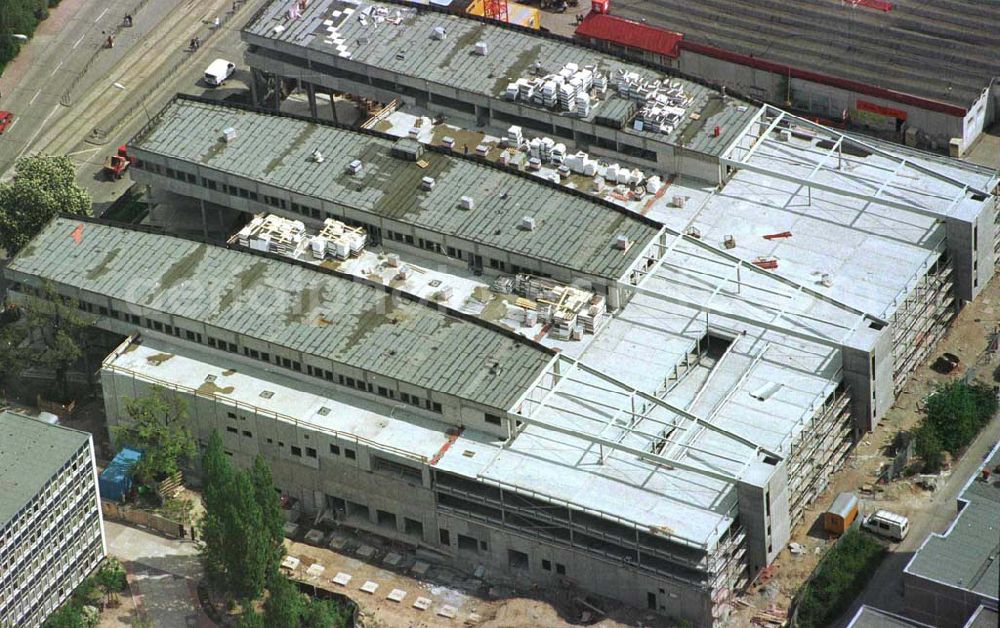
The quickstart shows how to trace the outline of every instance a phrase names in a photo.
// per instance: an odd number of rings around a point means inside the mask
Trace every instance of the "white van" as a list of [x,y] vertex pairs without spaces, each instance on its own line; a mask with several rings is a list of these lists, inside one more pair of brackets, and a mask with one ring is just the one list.
[[220,86],[235,73],[236,65],[223,59],[215,59],[208,67],[205,71],[204,78],[205,82],[211,86]]
[[900,542],[905,538],[909,530],[909,524],[908,519],[904,516],[884,510],[879,510],[865,519],[862,525],[863,528],[874,534],[888,538]]

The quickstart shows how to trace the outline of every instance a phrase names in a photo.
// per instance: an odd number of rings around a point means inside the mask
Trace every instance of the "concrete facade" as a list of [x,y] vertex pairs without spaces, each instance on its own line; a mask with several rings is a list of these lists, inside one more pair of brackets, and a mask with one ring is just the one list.
[[0,626],[37,627],[68,598],[79,583],[88,576],[107,554],[101,514],[92,436],[87,433],[47,424],[35,418],[11,412],[0,412],[0,500],[4,517],[0,524]]

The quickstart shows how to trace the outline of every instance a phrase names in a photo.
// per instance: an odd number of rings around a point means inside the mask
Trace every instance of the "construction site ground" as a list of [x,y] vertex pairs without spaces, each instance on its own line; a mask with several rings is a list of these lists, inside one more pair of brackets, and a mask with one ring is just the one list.
[[[376,536],[342,529],[326,534],[316,544],[289,540],[286,544],[287,554],[298,561],[294,567],[284,569],[290,577],[349,597],[358,603],[360,624],[367,627],[417,627],[446,625],[498,627],[591,625],[604,627],[625,626],[657,626],[672,625],[659,616],[590,595],[567,583],[559,587],[518,586],[515,582],[486,573],[464,573],[392,544]],[[351,577],[342,585],[335,581],[343,582],[342,573]],[[427,603],[415,606],[420,597]],[[331,543],[339,549],[327,549]]]
[[[920,487],[915,477],[903,478],[881,485],[877,483],[880,469],[892,461],[891,449],[897,432],[914,429],[920,423],[923,400],[941,383],[964,377],[969,369],[976,369],[977,379],[995,383],[995,373],[1000,365],[997,353],[987,354],[988,339],[1000,322],[1000,281],[995,276],[976,301],[966,305],[943,338],[915,372],[875,432],[864,436],[849,457],[845,467],[833,476],[827,489],[805,511],[804,517],[792,531],[790,542],[800,544],[805,552],[793,555],[787,547],[737,603],[734,611],[723,626],[750,626],[753,618],[763,613],[780,617],[787,611],[794,595],[805,582],[834,540],[822,527],[821,516],[840,492],[854,492],[860,499],[863,512],[885,509],[907,516],[914,531],[905,543],[907,549],[920,546],[917,522],[931,517],[938,504],[934,492]],[[936,372],[929,366],[945,351],[961,357],[961,367],[947,376]],[[947,468],[941,475],[942,481],[949,476]],[[996,418],[988,429],[996,429]],[[903,551],[902,547],[893,547],[892,551]]]

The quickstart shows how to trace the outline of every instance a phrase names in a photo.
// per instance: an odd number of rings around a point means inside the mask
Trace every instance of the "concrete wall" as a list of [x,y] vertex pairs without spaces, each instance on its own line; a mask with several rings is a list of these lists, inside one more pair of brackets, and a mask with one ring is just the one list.
[[903,581],[905,614],[917,620],[939,628],[961,628],[981,604],[991,608],[997,608],[997,600],[995,596],[991,601],[985,597],[964,589],[956,588],[903,571]]
[[874,430],[878,422],[894,401],[892,334],[891,324],[881,327],[876,323],[864,324],[854,332],[842,349],[843,369],[843,380],[851,388],[852,411],[856,435]]
[[[247,468],[258,453],[264,456],[282,493],[299,499],[303,510],[303,521],[310,521],[329,504],[327,496],[353,502],[338,518],[343,524],[416,546],[434,550],[441,555],[441,560],[470,571],[480,565],[523,589],[528,581],[552,586],[566,580],[582,588],[642,608],[652,608],[661,613],[685,619],[698,626],[710,624],[713,607],[710,591],[630,568],[627,564],[605,559],[450,514],[438,512],[428,467],[400,457],[395,460],[421,470],[420,482],[373,469],[373,457],[394,458],[391,454],[332,437],[328,434],[282,422],[212,399],[179,393],[186,402],[196,438],[204,445],[213,429],[218,430],[235,464]],[[150,384],[123,373],[103,369],[101,379],[109,428],[123,422],[125,398],[147,394]],[[291,445],[316,448],[318,457],[292,456]],[[511,550],[528,555],[526,568],[511,568]],[[395,528],[379,522],[378,510],[395,515]],[[475,549],[458,549],[460,535],[476,539]],[[406,519],[420,523],[422,534],[407,533]],[[447,530],[449,544],[443,544],[441,530]],[[331,454],[330,445],[339,446],[340,454]],[[355,457],[349,459],[343,454],[351,447]],[[359,513],[358,505],[367,507],[367,517]]]
[[973,300],[985,287],[995,271],[995,254],[993,250],[996,226],[995,219],[997,197],[988,197],[985,202],[967,198],[956,207],[952,214],[945,219],[948,251],[954,270],[954,293],[957,299],[966,302]]
[[764,567],[772,562],[777,555],[787,544],[790,537],[791,520],[786,462],[761,459],[750,465],[741,478],[737,488],[740,521],[747,536],[748,559],[751,577]]

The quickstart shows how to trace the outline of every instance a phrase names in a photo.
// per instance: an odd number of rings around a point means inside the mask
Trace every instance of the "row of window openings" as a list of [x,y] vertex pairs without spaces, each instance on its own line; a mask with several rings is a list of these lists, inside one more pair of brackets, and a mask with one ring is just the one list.
[[[342,449],[344,457],[352,460],[356,459],[356,450],[346,447]],[[290,448],[291,455],[298,457],[302,457],[303,453],[303,448],[299,446],[293,445]],[[317,458],[317,451],[315,448],[306,446],[305,449],[305,456],[312,458]],[[329,451],[331,455],[341,455],[341,450],[340,446],[333,444],[329,444]],[[227,432],[235,434],[239,434],[241,430],[232,426],[227,426]],[[252,439],[253,435],[250,430],[242,430],[242,436]],[[278,441],[278,446],[284,448],[286,444],[282,441]],[[272,437],[265,440],[269,444],[274,444]],[[229,418],[236,419],[235,414],[229,412]]]
[[[458,533],[457,542],[459,550],[476,553],[488,551],[488,542]],[[530,561],[527,554],[516,550],[508,549],[509,567],[516,569],[528,570]],[[439,540],[442,545],[451,546],[450,531],[444,528],[439,528]],[[541,559],[541,568],[546,571],[552,571],[553,563],[548,559]],[[555,562],[555,572],[560,575],[566,575],[565,565]]]
[[[366,392],[377,392],[372,384],[341,375],[337,375],[336,381],[342,385]],[[155,320],[145,319],[145,327],[179,337],[182,330],[178,327],[167,325]],[[209,336],[207,340],[208,346],[235,353],[239,350],[236,344]],[[297,372],[302,372],[301,362],[275,355],[275,364]],[[307,365],[307,374],[334,382],[334,372]],[[271,363],[270,353],[243,347],[244,356]],[[424,405],[426,409],[439,414],[443,412],[442,404],[425,398]],[[419,407],[421,402],[418,396],[401,393],[400,398],[407,403]],[[380,386],[376,389],[380,396],[395,400],[395,391]],[[187,339],[202,344],[204,339],[200,333],[184,330]],[[127,321],[129,316],[134,324],[140,324],[139,316],[125,314]],[[81,302],[81,309],[92,311],[92,304]],[[107,308],[103,307],[99,308],[101,315],[108,315]],[[118,318],[118,312],[111,309],[111,316]]]

